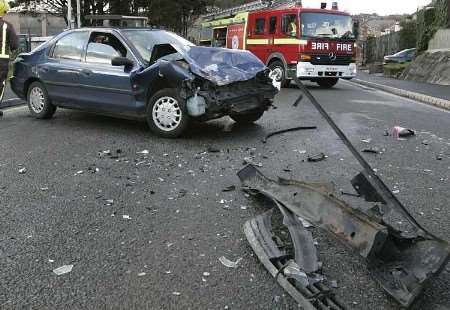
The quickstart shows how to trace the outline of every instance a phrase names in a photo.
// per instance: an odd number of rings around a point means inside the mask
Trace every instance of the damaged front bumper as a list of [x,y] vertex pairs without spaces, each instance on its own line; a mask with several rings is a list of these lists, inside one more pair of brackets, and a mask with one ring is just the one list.
[[274,98],[278,91],[273,85],[268,71],[264,70],[251,80],[245,81],[241,81],[226,85],[218,86],[202,78],[198,77],[193,81],[186,80],[182,85],[181,96],[188,102],[188,111],[191,116],[203,120],[211,119],[227,115],[250,113],[257,110],[266,111],[273,103]]

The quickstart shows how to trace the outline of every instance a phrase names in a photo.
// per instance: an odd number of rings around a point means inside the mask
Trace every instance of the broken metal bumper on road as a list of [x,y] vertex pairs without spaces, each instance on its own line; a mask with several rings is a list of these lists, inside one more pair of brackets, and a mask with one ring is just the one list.
[[[247,193],[267,198],[275,205],[272,210],[247,222],[244,229],[248,241],[262,263],[295,300],[306,309],[344,309],[325,286],[326,282],[325,277],[321,277],[318,268],[318,260],[312,236],[303,223],[304,221],[333,235],[365,258],[369,270],[375,280],[382,286],[385,291],[404,307],[409,307],[421,292],[425,284],[441,272],[450,259],[450,247],[448,243],[430,233],[418,223],[378,176],[322,107],[297,78],[296,83],[334,130],[364,169],[351,182],[361,198],[373,203],[373,207],[369,209],[355,208],[337,198],[332,184],[310,183],[284,179],[272,180],[266,177],[251,164],[237,173]],[[282,224],[288,228],[294,249],[293,253],[287,254],[282,245],[275,243],[279,238],[273,233],[271,216],[274,209],[279,209],[284,219]]]

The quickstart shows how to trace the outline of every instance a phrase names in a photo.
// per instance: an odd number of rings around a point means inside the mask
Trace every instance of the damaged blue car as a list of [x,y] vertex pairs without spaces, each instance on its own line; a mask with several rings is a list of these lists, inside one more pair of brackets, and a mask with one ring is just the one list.
[[13,77],[11,81],[12,89],[19,97],[27,100],[30,112],[35,118],[46,119],[51,118],[58,107],[84,110],[97,113],[139,119],[146,119],[151,130],[162,137],[177,137],[184,133],[191,120],[204,121],[229,116],[238,123],[251,123],[259,120],[272,104],[274,97],[278,91],[270,77],[270,70],[250,52],[217,48],[199,47],[171,32],[161,30],[143,29],[83,28],[64,32],[31,52],[19,55],[14,63]]

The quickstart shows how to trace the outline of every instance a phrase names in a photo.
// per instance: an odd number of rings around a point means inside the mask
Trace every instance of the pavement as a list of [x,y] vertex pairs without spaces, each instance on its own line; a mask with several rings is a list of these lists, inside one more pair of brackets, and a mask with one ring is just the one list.
[[357,78],[353,79],[352,81],[366,86],[375,88],[400,96],[410,99],[415,100],[441,108],[444,108],[450,111],[450,86],[419,82],[387,78],[377,74],[369,74],[363,71],[359,71]]
[[[351,191],[350,181],[361,169],[334,133],[305,98],[297,108],[292,106],[298,95],[296,88],[282,90],[275,101],[278,109],[269,111],[256,125],[247,127],[234,126],[229,118],[193,125],[183,139],[167,140],[154,136],[144,123],[60,109],[51,120],[32,119],[25,106],[7,109],[0,125],[0,309],[300,309],[277,284],[255,257],[242,231],[244,222],[265,210],[263,206],[247,199],[241,191],[222,192],[230,185],[240,186],[236,174],[243,166],[244,157],[262,164],[262,172],[273,178],[279,176],[309,181],[333,181],[338,190]],[[450,190],[450,112],[343,80],[332,90],[323,90],[310,83],[309,88],[358,149],[374,146],[384,149],[383,154],[363,154],[422,225],[438,236],[450,240]],[[337,241],[315,230],[319,253],[324,272],[330,280],[337,280],[336,294],[349,309],[386,310],[402,309],[372,280],[362,260]],[[440,276],[432,281],[411,309],[441,310],[450,308],[450,267],[446,266]],[[260,141],[270,131],[299,126],[317,125],[317,131],[293,132],[271,138],[266,145]],[[416,136],[405,140],[396,140],[384,134],[397,125],[416,129]],[[317,163],[306,162],[306,156],[321,152],[327,153],[327,160]],[[233,261],[242,258],[237,269],[224,267],[219,260],[222,255]],[[52,271],[64,265],[73,265],[71,272],[58,276]],[[354,205],[361,203],[354,197],[341,197]],[[220,149],[218,153],[207,152],[209,147]],[[113,155],[104,154],[109,149]],[[361,141],[371,139],[370,144]]]

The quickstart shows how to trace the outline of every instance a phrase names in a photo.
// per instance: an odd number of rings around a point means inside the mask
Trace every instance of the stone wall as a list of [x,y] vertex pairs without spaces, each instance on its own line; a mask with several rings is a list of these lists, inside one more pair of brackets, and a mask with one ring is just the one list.
[[429,43],[428,50],[434,50],[449,49],[450,51],[450,29],[439,29]]
[[53,36],[60,33],[67,27],[65,23],[64,18],[57,16],[45,13],[27,13],[11,12],[6,15],[5,18],[8,21],[13,25],[15,29],[18,34],[29,34],[32,36]]
[[417,57],[403,73],[401,77],[406,80],[410,80],[420,82],[424,82],[445,85],[450,85],[450,51],[436,50],[434,51],[428,51],[424,53]]

